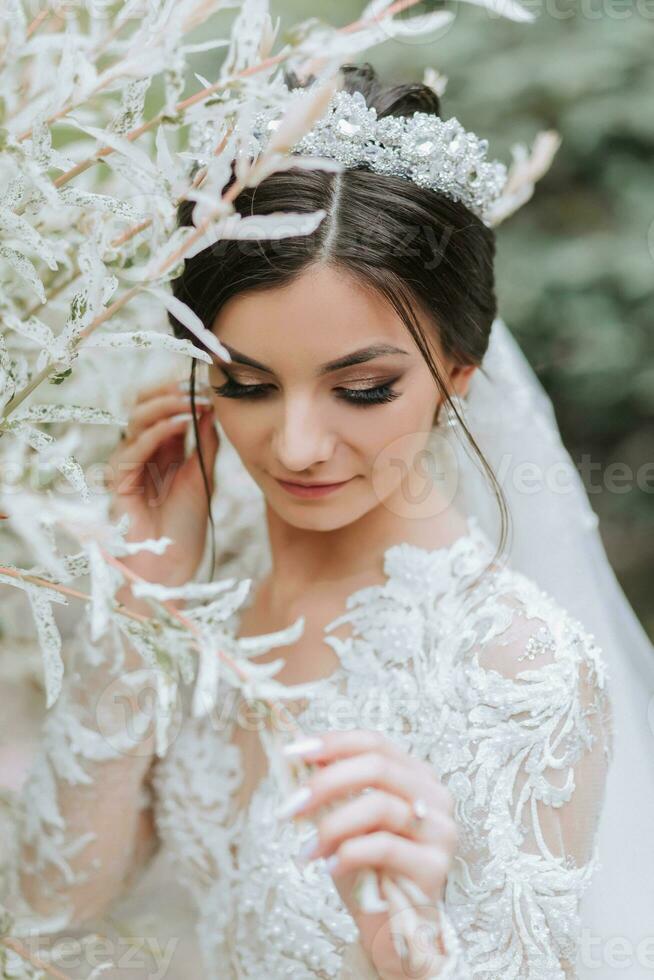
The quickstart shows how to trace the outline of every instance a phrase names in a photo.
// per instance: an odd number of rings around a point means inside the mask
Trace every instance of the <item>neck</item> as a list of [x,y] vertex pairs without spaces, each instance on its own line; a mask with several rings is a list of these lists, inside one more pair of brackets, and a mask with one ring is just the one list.
[[357,519],[334,529],[302,528],[283,519],[266,503],[266,516],[271,554],[270,580],[276,591],[293,596],[302,594],[309,587],[336,581],[343,582],[380,569],[384,552],[391,545],[406,542],[428,549],[446,547],[470,530],[464,515],[434,489],[425,501],[407,506],[406,495],[395,493]]

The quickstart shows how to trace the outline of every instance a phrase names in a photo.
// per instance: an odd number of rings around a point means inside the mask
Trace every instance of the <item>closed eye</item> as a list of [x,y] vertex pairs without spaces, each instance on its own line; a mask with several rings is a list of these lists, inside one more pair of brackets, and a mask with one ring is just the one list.
[[[399,376],[384,384],[366,388],[354,388],[340,387],[333,389],[338,393],[337,397],[352,404],[365,407],[369,405],[390,402],[401,394],[391,387],[399,378]],[[270,384],[242,385],[234,379],[223,370],[228,378],[227,382],[219,386],[212,386],[217,395],[221,397],[232,398],[260,399],[268,396],[275,386]]]

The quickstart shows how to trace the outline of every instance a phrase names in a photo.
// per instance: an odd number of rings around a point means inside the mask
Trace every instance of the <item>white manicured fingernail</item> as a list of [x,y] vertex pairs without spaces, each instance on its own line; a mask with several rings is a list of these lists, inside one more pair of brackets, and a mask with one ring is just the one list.
[[[196,405],[211,406],[212,402],[210,398],[202,396],[196,396],[194,401]],[[190,402],[190,396],[189,399]]]
[[304,786],[293,793],[278,809],[276,813],[276,819],[282,820],[295,814],[309,799],[311,795],[311,791],[308,787]]
[[193,417],[192,413],[180,413],[170,417],[169,420],[170,423],[174,423],[183,421],[190,421]]
[[332,853],[325,861],[325,866],[327,871],[332,875],[338,867],[339,863],[338,855]]
[[282,750],[285,756],[292,757],[302,755],[321,750],[323,746],[322,740],[317,737],[308,737],[299,739],[284,746]]
[[316,850],[318,842],[318,835],[316,831],[312,831],[311,835],[304,843],[300,849],[297,856],[298,860],[301,864],[306,864]]

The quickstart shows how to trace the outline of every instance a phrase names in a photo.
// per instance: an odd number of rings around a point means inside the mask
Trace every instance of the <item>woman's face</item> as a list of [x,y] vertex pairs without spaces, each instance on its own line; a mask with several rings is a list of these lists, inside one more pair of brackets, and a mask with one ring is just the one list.
[[[305,529],[330,530],[349,524],[383,503],[390,505],[428,437],[440,397],[430,371],[402,321],[380,296],[365,290],[346,274],[324,266],[314,266],[289,286],[233,297],[221,310],[212,328],[233,357],[232,363],[215,362],[209,371],[217,419],[271,508],[286,522]],[[341,484],[338,488],[318,496],[297,496],[280,482]],[[383,346],[390,349],[382,353],[368,352],[355,363],[338,367],[337,362],[364,349]]]

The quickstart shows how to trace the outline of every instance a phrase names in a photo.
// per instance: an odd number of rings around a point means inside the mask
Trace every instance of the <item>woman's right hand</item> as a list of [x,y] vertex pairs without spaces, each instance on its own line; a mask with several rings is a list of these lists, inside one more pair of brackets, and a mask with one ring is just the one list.
[[[193,578],[201,561],[205,544],[208,519],[208,504],[196,447],[185,459],[185,435],[191,420],[191,401],[184,382],[175,381],[142,390],[137,396],[124,437],[118,444],[107,462],[106,484],[112,495],[110,511],[113,520],[128,513],[131,523],[125,539],[132,541],[165,536],[173,539],[161,556],[145,550],[120,560],[143,579],[170,586],[182,585]],[[201,448],[210,490],[213,491],[213,473],[219,438],[214,421],[213,404],[206,386],[198,389],[195,400]],[[151,611],[134,598],[124,587],[116,597],[130,608]]]

